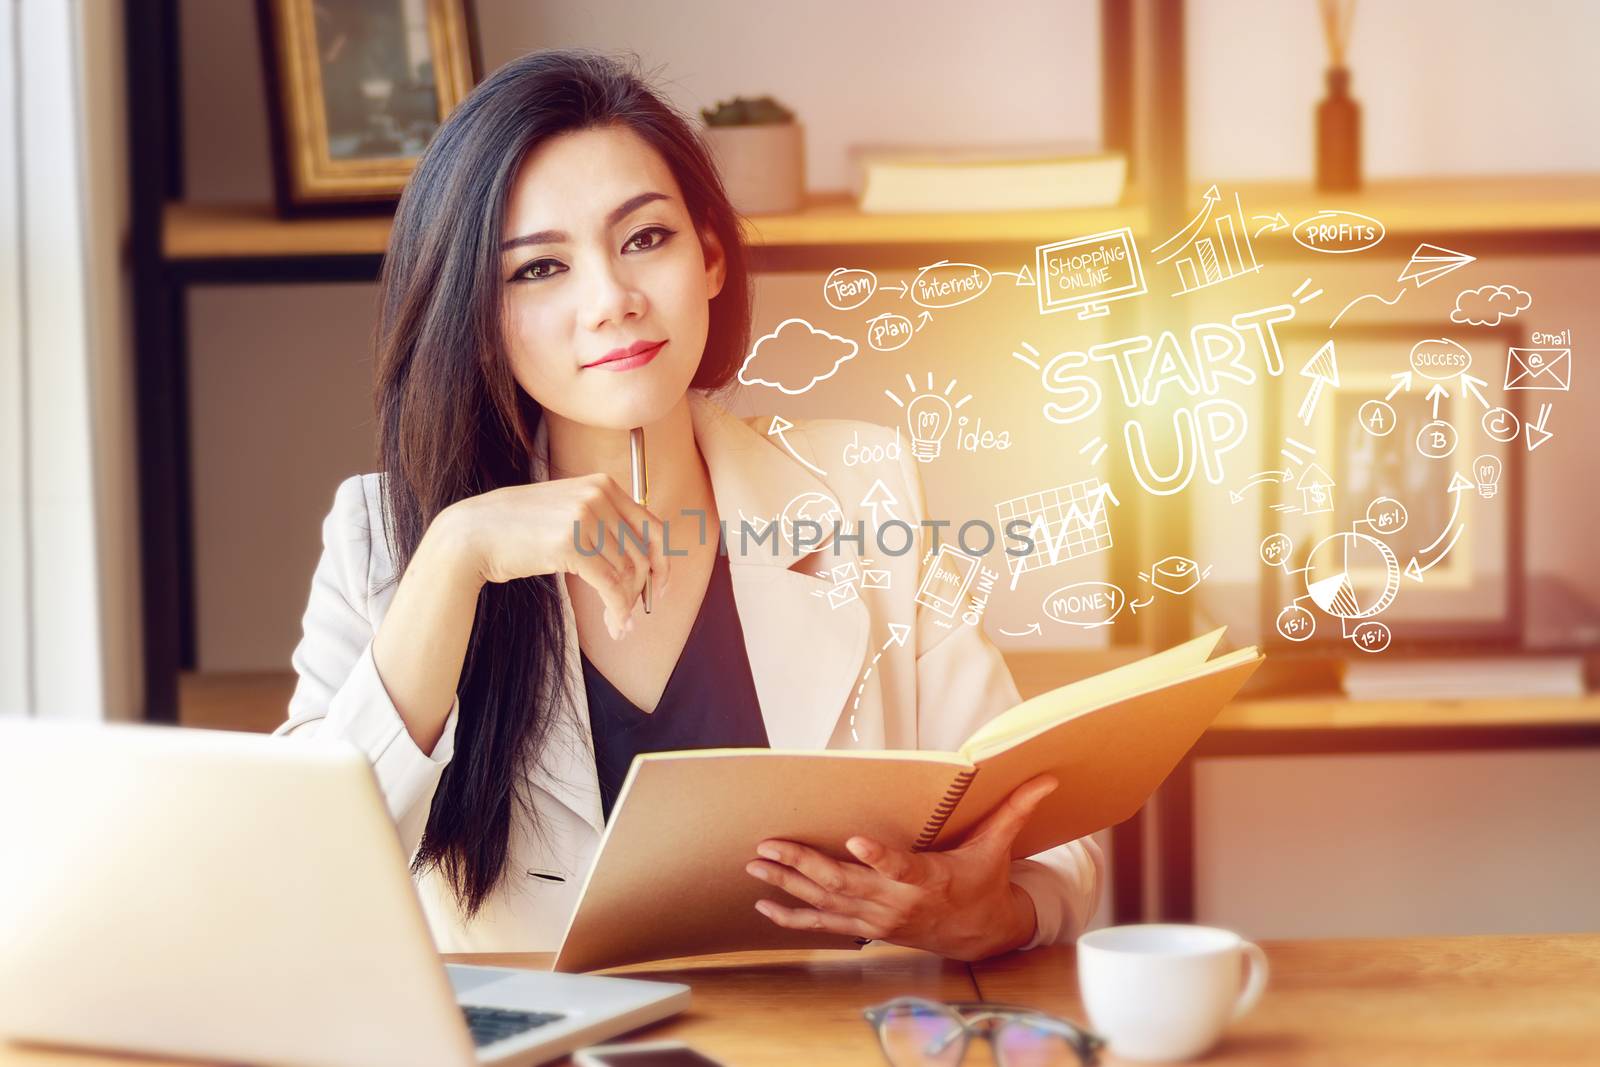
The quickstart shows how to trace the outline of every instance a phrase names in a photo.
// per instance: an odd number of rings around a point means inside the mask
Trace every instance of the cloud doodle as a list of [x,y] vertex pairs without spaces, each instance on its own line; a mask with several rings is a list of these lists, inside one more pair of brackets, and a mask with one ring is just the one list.
[[774,330],[758,339],[738,372],[740,383],[770,386],[790,395],[802,394],[837,372],[840,366],[858,353],[860,345],[855,341],[820,330],[802,318],[789,318],[780,323]]
[[1512,285],[1487,285],[1475,289],[1465,290],[1458,295],[1455,307],[1450,316],[1452,322],[1460,324],[1496,326],[1504,319],[1514,317],[1531,306],[1532,295]]

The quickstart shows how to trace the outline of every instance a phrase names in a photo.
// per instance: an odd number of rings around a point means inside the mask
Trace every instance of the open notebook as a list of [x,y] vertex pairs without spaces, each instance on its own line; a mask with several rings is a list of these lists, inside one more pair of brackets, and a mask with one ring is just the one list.
[[842,845],[851,835],[867,835],[899,848],[938,849],[958,840],[1022,782],[1048,770],[1060,780],[1013,844],[1013,857],[1024,857],[1116,824],[1135,814],[1263,659],[1253,646],[1211,660],[1221,628],[1179,646],[1024,701],[986,723],[955,752],[738,749],[710,749],[638,755],[624,783],[553,967],[560,971],[585,971],[644,960],[750,949],[859,947],[855,938],[829,933],[786,930],[753,909],[763,895],[791,903],[782,891],[751,877],[744,869],[762,839],[797,840],[844,861],[855,862]]

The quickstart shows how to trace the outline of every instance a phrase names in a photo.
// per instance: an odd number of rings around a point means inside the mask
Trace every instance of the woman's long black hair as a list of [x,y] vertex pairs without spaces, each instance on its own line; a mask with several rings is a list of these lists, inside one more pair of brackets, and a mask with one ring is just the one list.
[[[525,154],[552,137],[594,127],[624,126],[655,148],[671,169],[698,231],[715,235],[726,257],[726,279],[710,305],[707,343],[693,387],[717,389],[730,381],[748,344],[751,314],[749,279],[740,225],[711,157],[693,124],[647,86],[637,63],[578,49],[531,52],[501,67],[475,89],[443,123],[417,165],[398,206],[380,277],[380,314],[376,339],[375,397],[386,502],[386,534],[398,581],[434,516],[455,501],[531,479],[531,445],[543,411],[513,378],[502,326],[503,279],[499,246],[509,188]],[[539,830],[527,775],[542,754],[554,710],[566,696],[564,624],[555,574],[488,584],[481,590],[461,676],[454,753],[438,786],[412,870],[441,869],[465,915],[473,917],[504,875],[515,807]]]

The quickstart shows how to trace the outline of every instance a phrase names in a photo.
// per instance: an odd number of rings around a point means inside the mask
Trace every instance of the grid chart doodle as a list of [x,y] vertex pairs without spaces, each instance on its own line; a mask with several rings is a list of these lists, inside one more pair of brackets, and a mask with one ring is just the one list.
[[1012,575],[1110,549],[1112,542],[1106,504],[1110,491],[1097,477],[1002,501],[996,505],[1000,529],[1006,532],[1014,519],[1024,519],[1029,523],[1028,534],[1034,542],[1032,551],[1024,555],[1007,555],[1007,565]]

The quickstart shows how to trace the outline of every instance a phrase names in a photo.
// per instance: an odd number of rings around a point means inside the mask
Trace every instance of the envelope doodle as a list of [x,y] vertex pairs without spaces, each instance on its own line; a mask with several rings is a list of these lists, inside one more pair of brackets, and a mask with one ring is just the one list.
[[1504,390],[1569,391],[1571,379],[1571,351],[1569,347],[1549,348],[1513,348],[1509,349]]

